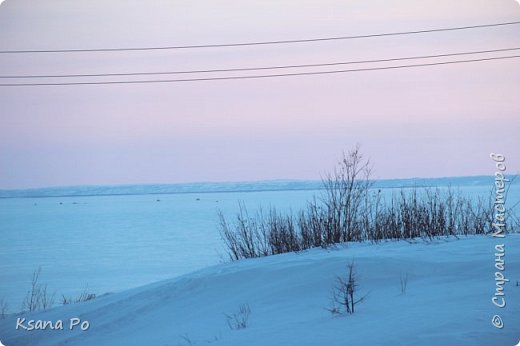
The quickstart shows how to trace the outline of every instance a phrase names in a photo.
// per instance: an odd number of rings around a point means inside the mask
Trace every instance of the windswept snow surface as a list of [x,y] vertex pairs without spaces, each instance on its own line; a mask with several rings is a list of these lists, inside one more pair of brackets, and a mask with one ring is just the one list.
[[[7,345],[167,345],[271,345],[515,345],[520,339],[520,287],[516,286],[520,278],[520,235],[512,234],[503,239],[481,236],[435,240],[429,243],[386,242],[381,244],[350,244],[330,249],[319,249],[218,265],[172,279],[128,291],[100,297],[93,301],[55,308],[49,311],[22,315],[27,320],[64,320],[64,330],[25,331],[15,329],[18,315],[0,321],[0,340]],[[347,265],[353,261],[357,270],[360,296],[366,295],[366,301],[359,305],[354,315],[334,317],[327,311],[330,293],[337,275],[344,275]],[[505,244],[505,277],[510,280],[505,286],[506,307],[498,308],[490,301],[495,292],[495,244]],[[249,304],[251,312],[246,329],[232,330],[227,326],[225,314],[234,314],[243,303]],[[90,328],[84,332],[78,327],[68,331],[69,319],[76,317],[90,322]],[[497,329],[490,322],[496,313],[504,320],[504,329]],[[400,276],[408,275],[407,293],[401,293]]]

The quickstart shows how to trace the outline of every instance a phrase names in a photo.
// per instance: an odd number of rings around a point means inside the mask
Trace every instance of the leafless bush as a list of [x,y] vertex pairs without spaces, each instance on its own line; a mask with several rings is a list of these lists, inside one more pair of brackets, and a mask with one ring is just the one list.
[[33,272],[31,283],[31,288],[28,292],[22,304],[22,311],[28,311],[30,312],[40,310],[46,310],[51,307],[54,303],[54,294],[49,294],[47,290],[47,284],[40,284],[39,279],[41,271],[41,267]]
[[356,146],[355,148],[347,153],[343,153],[343,157],[331,174],[330,172],[323,181],[324,189],[324,195],[321,200],[325,207],[327,223],[325,243],[332,244],[356,240],[362,240],[362,223],[366,214],[366,210],[367,204],[365,200],[373,183],[370,179],[372,169],[369,160],[365,160],[360,151],[360,147]]
[[336,279],[336,285],[333,287],[330,299],[331,306],[327,310],[335,315],[348,314],[352,314],[355,312],[355,308],[359,303],[363,302],[366,296],[360,297],[356,297],[358,289],[357,276],[354,269],[354,264],[352,263],[347,266],[347,274],[345,277],[339,276]]
[[408,281],[408,273],[403,274],[405,275],[401,274],[400,277],[400,286],[401,292],[402,294],[406,294],[407,287]]
[[269,214],[268,223],[269,236],[268,241],[271,247],[271,254],[280,254],[295,251],[299,251],[301,248],[301,240],[299,235],[296,230],[294,220],[292,216],[284,216],[277,213],[275,209],[271,209]]
[[0,319],[4,319],[6,315],[8,312],[8,306],[7,302],[2,299],[0,299]]
[[188,345],[193,345],[193,343],[191,339],[188,334],[186,334],[181,336],[182,340]]
[[251,311],[251,310],[248,304],[243,304],[239,306],[239,311],[236,313],[230,314],[232,315],[225,314],[227,323],[230,329],[233,330],[245,329],[248,325],[248,321]]
[[[323,192],[321,196],[310,201],[306,207],[293,215],[284,215],[272,208],[265,215],[261,210],[253,216],[249,215],[244,205],[239,204],[239,211],[235,223],[229,223],[220,212],[220,232],[228,251],[231,260],[265,256],[354,241],[367,241],[378,242],[385,239],[406,240],[421,238],[428,241],[440,237],[486,234],[492,231],[494,212],[494,196],[491,192],[488,198],[471,198],[451,189],[429,188],[403,188],[389,197],[384,197],[380,189],[373,188],[373,181],[370,180],[371,168],[370,161],[363,159],[358,147],[345,154],[336,169],[323,180]],[[514,211],[516,206],[507,210],[508,225],[504,229],[514,232],[520,228],[520,222]]]
[[257,214],[256,218],[250,217],[244,204],[240,203],[237,218],[234,224],[230,225],[225,218],[223,214],[219,210],[220,230],[221,236],[225,243],[228,249],[228,254],[231,260],[237,260],[243,258],[249,258],[272,255],[271,246],[269,239],[270,236],[267,230],[269,223],[263,216],[261,211]]
[[66,297],[65,295],[62,295],[62,304],[65,305],[83,302],[95,299],[97,295],[93,293],[89,293],[88,286],[88,284],[78,297],[74,298],[70,297]]

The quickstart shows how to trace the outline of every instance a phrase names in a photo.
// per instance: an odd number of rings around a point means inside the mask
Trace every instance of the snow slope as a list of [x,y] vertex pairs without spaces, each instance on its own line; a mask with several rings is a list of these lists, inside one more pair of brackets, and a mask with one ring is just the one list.
[[[275,345],[515,345],[520,339],[520,287],[515,285],[520,278],[520,235],[508,235],[505,239],[506,262],[505,275],[512,281],[505,286],[506,308],[499,309],[492,304],[491,299],[495,291],[494,266],[496,238],[476,237],[435,241],[431,243],[390,242],[376,245],[366,244],[352,244],[327,250],[319,249],[219,265],[169,280],[116,294],[99,297],[94,301],[55,308],[49,311],[24,315],[26,319],[63,320],[65,330],[28,331],[15,329],[16,315],[0,321],[0,340],[6,345],[183,345]],[[325,309],[329,304],[329,294],[336,276],[344,273],[346,265],[352,261],[356,264],[360,294],[368,297],[353,316],[334,317]],[[229,330],[224,314],[234,314],[242,303],[249,304],[251,311],[248,328],[240,330]],[[91,322],[88,331],[68,330],[68,320],[74,317]],[[490,323],[493,314],[500,314],[504,322],[504,329],[497,329]],[[400,277],[407,274],[409,278],[406,293],[401,293]]]

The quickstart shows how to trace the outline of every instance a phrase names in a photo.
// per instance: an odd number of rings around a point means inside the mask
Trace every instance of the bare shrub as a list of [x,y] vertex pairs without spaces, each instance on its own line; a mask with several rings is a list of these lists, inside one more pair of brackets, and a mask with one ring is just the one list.
[[[231,260],[265,256],[354,241],[411,240],[419,238],[428,241],[441,237],[487,234],[493,231],[494,204],[495,198],[492,190],[488,198],[469,198],[451,189],[431,188],[402,188],[388,198],[383,197],[380,189],[375,189],[370,178],[372,167],[369,160],[363,158],[358,146],[344,155],[337,167],[323,179],[323,192],[319,198],[315,198],[295,214],[281,214],[272,207],[265,215],[261,210],[251,217],[242,202],[239,206],[239,212],[234,223],[228,223],[223,214],[219,212],[221,236],[227,248],[228,255]],[[518,231],[520,222],[513,206],[507,210],[508,223],[505,228],[508,232]]]
[[292,216],[285,216],[278,213],[273,207],[270,211],[268,219],[268,233],[269,235],[268,242],[271,248],[270,254],[278,254],[296,251],[300,251],[302,242],[296,229],[294,220]]
[[70,304],[83,302],[95,299],[97,295],[93,293],[89,293],[88,286],[89,285],[87,285],[79,296],[75,298],[69,297],[64,296],[66,295],[62,295],[62,305],[66,305]]
[[322,201],[325,207],[327,223],[326,244],[333,244],[356,240],[362,240],[363,237],[361,232],[363,217],[365,214],[367,203],[364,203],[368,195],[369,190],[373,183],[370,179],[372,168],[369,161],[364,159],[361,153],[359,145],[347,153],[343,153],[343,157],[331,174],[327,174],[325,179],[323,180],[324,194]]
[[0,299],[0,319],[4,319],[8,312],[8,306],[7,302],[2,299]]
[[230,314],[232,315],[225,314],[227,323],[230,329],[233,330],[245,329],[248,325],[248,321],[251,311],[251,310],[248,304],[241,304],[237,313]]
[[193,343],[191,339],[188,334],[186,334],[181,336],[182,340],[188,345],[193,345]]
[[46,310],[51,307],[54,303],[54,294],[49,294],[47,290],[47,284],[40,284],[39,279],[41,272],[41,267],[33,272],[31,283],[31,287],[22,303],[22,310],[30,312],[40,310]]
[[339,275],[336,279],[336,285],[333,287],[330,299],[331,306],[327,310],[335,315],[349,314],[353,314],[357,305],[365,300],[366,295],[358,298],[357,295],[358,287],[357,276],[354,269],[354,264],[352,263],[347,266],[347,275],[344,277]]
[[223,239],[228,250],[228,254],[231,260],[237,260],[243,258],[250,258],[271,255],[271,249],[272,245],[269,241],[270,234],[267,230],[269,226],[269,221],[264,218],[261,211],[257,214],[256,218],[250,217],[244,204],[240,202],[239,209],[235,223],[232,225],[229,224],[221,211],[219,211],[220,229],[221,238]]
[[407,287],[408,281],[408,273],[403,274],[405,275],[401,274],[400,277],[400,284],[401,294],[406,294]]
[[47,288],[47,284],[45,284],[41,286],[41,290],[40,299],[41,309],[46,310],[49,308],[51,308],[54,304],[55,293],[49,294],[48,295]]

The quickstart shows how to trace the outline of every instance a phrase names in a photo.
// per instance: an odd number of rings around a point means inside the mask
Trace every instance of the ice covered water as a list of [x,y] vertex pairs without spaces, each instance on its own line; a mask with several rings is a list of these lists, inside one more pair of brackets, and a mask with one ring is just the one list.
[[117,291],[176,276],[199,268],[218,263],[225,254],[218,230],[218,210],[231,217],[238,209],[238,204],[241,200],[254,211],[258,205],[267,206],[272,205],[284,209],[297,208],[312,196],[312,191],[267,191],[261,192],[205,193],[140,195],[30,198],[0,198],[0,299],[7,301],[11,312],[19,310],[23,299],[29,287],[33,271],[41,266],[40,283],[47,283],[49,292],[56,292],[56,302],[61,301],[62,295],[77,297],[88,284],[89,291],[98,294]]

